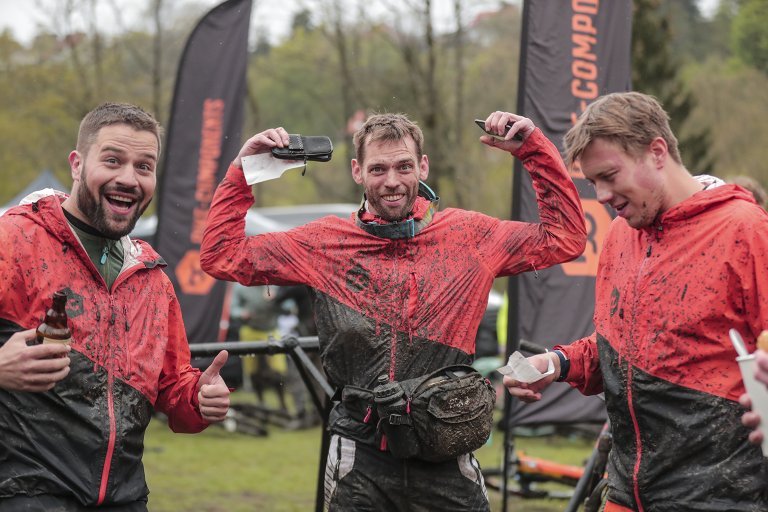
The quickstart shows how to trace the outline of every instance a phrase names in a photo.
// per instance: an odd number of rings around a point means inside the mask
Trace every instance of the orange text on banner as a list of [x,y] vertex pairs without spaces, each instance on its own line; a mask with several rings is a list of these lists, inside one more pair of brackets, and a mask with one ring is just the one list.
[[223,127],[223,119],[225,108],[225,102],[220,99],[205,99],[203,107],[200,150],[195,195],[197,204],[193,212],[192,229],[190,235],[190,241],[199,246],[205,227],[208,213],[217,182],[216,176],[219,165],[219,159],[221,155],[221,150]]
[[599,68],[594,48],[597,44],[599,35],[595,20],[599,10],[599,0],[572,0],[573,14],[571,20],[572,61],[571,66],[571,95],[577,99],[579,112],[571,112],[571,120],[574,125],[578,115],[585,110],[588,104],[599,96],[598,73]]
[[596,276],[599,258],[605,236],[609,228],[612,218],[604,206],[594,199],[582,199],[582,203],[585,214],[587,229],[587,243],[584,253],[579,257],[570,262],[562,264],[562,268],[566,275],[573,276]]

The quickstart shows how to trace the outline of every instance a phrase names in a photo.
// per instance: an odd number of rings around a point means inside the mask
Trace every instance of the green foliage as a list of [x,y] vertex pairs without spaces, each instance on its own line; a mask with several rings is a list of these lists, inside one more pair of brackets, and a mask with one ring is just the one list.
[[[314,510],[315,495],[320,455],[320,427],[298,431],[287,431],[271,426],[267,437],[256,437],[226,432],[218,426],[212,426],[202,433],[193,435],[173,434],[162,421],[153,420],[145,438],[144,466],[150,491],[149,509],[155,512],[176,512],[182,510],[195,510],[205,512],[249,512],[254,510],[276,512],[303,512]],[[543,438],[518,438],[515,445],[529,455],[572,465],[583,465],[591,449],[591,442],[554,436]],[[495,431],[489,444],[479,450],[476,454],[483,468],[498,468],[502,463],[503,432]],[[556,512],[564,509],[565,500],[523,500],[513,497],[510,501],[510,509],[532,512]],[[501,510],[501,494],[490,489],[491,510]]]
[[[510,215],[512,157],[478,144],[479,132],[471,121],[495,110],[516,110],[521,18],[519,5],[508,3],[481,13],[470,0],[450,2],[464,13],[461,22],[437,25],[435,2],[399,2],[385,15],[373,17],[375,0],[350,10],[336,0],[320,0],[295,15],[289,36],[283,41],[268,40],[265,34],[255,33],[248,75],[249,93],[243,138],[269,127],[283,126],[291,132],[329,135],[335,143],[334,159],[328,164],[311,164],[305,177],[297,170],[255,189],[258,205],[358,201],[361,192],[349,177],[349,161],[353,156],[347,122],[356,111],[406,112],[424,128],[431,167],[428,182],[440,194],[442,207],[458,206],[504,217]],[[67,155],[74,145],[79,118],[97,103],[108,100],[136,102],[153,111],[167,125],[178,61],[188,34],[207,6],[170,10],[163,1],[160,63],[155,61],[156,33],[126,27],[119,17],[113,23],[125,28],[113,36],[98,32],[99,23],[86,23],[89,32],[66,34],[74,15],[88,17],[87,3],[48,0],[51,33],[43,29],[31,43],[22,46],[9,32],[0,33],[0,180],[0,203],[13,196],[42,170],[49,167],[64,184],[70,183]],[[765,77],[766,5],[765,0],[722,0],[714,18],[703,19],[695,1],[635,0],[633,39],[633,87],[658,96],[670,112],[686,165],[694,172],[737,170],[759,178],[768,155],[765,145],[746,143],[764,135],[764,123],[753,119],[764,111],[765,90],[757,68]],[[150,17],[155,3],[145,2]],[[256,20],[266,26],[269,20]]]
[[764,185],[768,184],[768,168],[766,164],[766,145],[758,142],[768,140],[768,125],[764,116],[768,109],[768,75],[734,61],[729,62],[718,58],[711,58],[692,68],[688,74],[692,91],[699,100],[699,105],[693,110],[689,121],[691,126],[714,126],[709,151],[716,164],[712,172],[722,177],[741,174],[753,177]]
[[691,129],[684,132],[683,128],[697,101],[678,74],[681,68],[679,61],[672,56],[670,43],[672,36],[668,17],[660,13],[661,0],[635,0],[634,7],[632,49],[632,85],[635,90],[656,96],[664,106],[670,116],[670,124],[674,133],[678,136],[681,155],[684,163],[702,173],[708,172],[712,169],[708,153],[709,135],[707,128]]
[[732,39],[736,54],[746,63],[768,75],[768,3],[764,0],[744,0],[741,4],[739,11],[733,22]]
[[151,111],[159,104],[156,114],[161,123],[167,122],[178,59],[183,45],[194,21],[186,10],[178,19],[169,20],[163,34],[164,58],[160,64],[161,83],[166,84],[156,102],[153,96],[151,75],[153,34],[127,31],[114,37],[106,37],[98,32],[61,35],[42,32],[27,46],[20,45],[7,31],[0,35],[0,88],[4,93],[0,98],[0,205],[22,189],[44,169],[49,169],[66,185],[72,183],[67,156],[75,145],[79,123],[83,115],[99,103],[106,101],[123,101],[136,103]]

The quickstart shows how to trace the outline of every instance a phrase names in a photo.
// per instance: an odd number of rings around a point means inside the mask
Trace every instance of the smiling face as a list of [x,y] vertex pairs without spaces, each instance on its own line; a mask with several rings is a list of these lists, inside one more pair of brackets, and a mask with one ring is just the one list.
[[370,142],[365,146],[364,161],[352,160],[352,175],[355,182],[363,186],[368,202],[369,212],[377,215],[387,221],[394,222],[405,219],[411,212],[418,194],[419,181],[427,178],[429,168],[427,155],[419,156],[414,142],[410,136],[399,140],[381,140]]
[[601,204],[608,204],[615,209],[618,215],[626,220],[630,226],[637,229],[652,225],[656,218],[670,207],[665,192],[665,177],[662,163],[666,147],[661,139],[654,140],[645,151],[641,151],[638,157],[626,152],[619,144],[597,137],[588,145],[579,158],[579,164],[585,176],[595,187],[597,199]]
[[72,195],[62,204],[65,209],[109,238],[118,238],[131,232],[139,218],[151,202],[156,186],[156,169],[159,151],[157,135],[149,131],[137,130],[126,124],[112,124],[101,128],[84,154],[76,150],[70,154],[69,159],[73,180]]

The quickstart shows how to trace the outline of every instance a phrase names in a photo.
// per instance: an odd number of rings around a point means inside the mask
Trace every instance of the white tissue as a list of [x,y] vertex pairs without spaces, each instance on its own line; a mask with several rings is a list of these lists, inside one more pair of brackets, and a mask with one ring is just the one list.
[[551,358],[549,360],[548,367],[546,372],[542,373],[529,363],[526,357],[522,355],[518,350],[510,355],[507,365],[498,368],[497,371],[506,376],[509,376],[519,382],[530,384],[554,373],[554,364]]
[[302,167],[305,165],[303,160],[288,160],[278,159],[272,156],[271,152],[242,157],[241,161],[246,182],[251,185],[269,180],[279,178],[287,170],[293,168]]

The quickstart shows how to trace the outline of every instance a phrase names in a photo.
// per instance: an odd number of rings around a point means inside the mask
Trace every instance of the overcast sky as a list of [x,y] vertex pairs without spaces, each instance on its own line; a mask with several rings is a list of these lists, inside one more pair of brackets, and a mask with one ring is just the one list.
[[[48,23],[49,19],[37,6],[37,2],[30,0],[0,0],[0,30],[10,28],[15,38],[25,43],[30,41],[34,36],[39,25]],[[254,26],[270,30],[270,37],[279,37],[286,33],[295,12],[299,10],[304,3],[299,0],[255,0],[251,19]],[[124,25],[131,27],[136,27],[140,11],[134,7],[138,4],[143,9],[150,2],[136,2],[136,0],[118,0],[117,4],[127,6],[122,11]],[[173,0],[169,3],[175,9],[182,9],[187,4],[195,4],[209,9],[222,2],[222,0]],[[99,11],[100,20],[112,20],[112,13],[109,8],[105,7],[103,11]],[[269,20],[269,27],[265,27],[263,23],[259,24],[259,20]],[[102,27],[108,32],[109,28],[106,24]],[[104,7],[105,2],[99,3]],[[53,0],[47,0],[49,4]]]
[[[17,39],[25,43],[31,40],[36,32],[39,24],[46,21],[45,15],[41,14],[37,6],[37,2],[29,0],[0,0],[0,30],[10,28]],[[300,0],[255,0],[255,7],[251,17],[253,25],[268,31],[270,39],[279,38],[286,34],[294,13],[306,4]],[[698,0],[704,16],[711,15],[718,4],[720,0]],[[135,26],[135,18],[138,14],[127,7],[123,12],[126,17],[124,21],[129,26]],[[195,0],[195,4],[211,7],[217,5],[222,0]],[[181,0],[174,0],[174,8],[182,8],[185,2]],[[136,4],[135,0],[118,0],[127,6]],[[438,0],[437,5],[444,4],[449,7],[452,2],[446,0]],[[106,10],[103,19],[111,19],[110,13]],[[481,2],[487,4],[492,4],[492,2]],[[146,5],[145,1],[140,5]],[[268,19],[268,23],[263,22]]]

